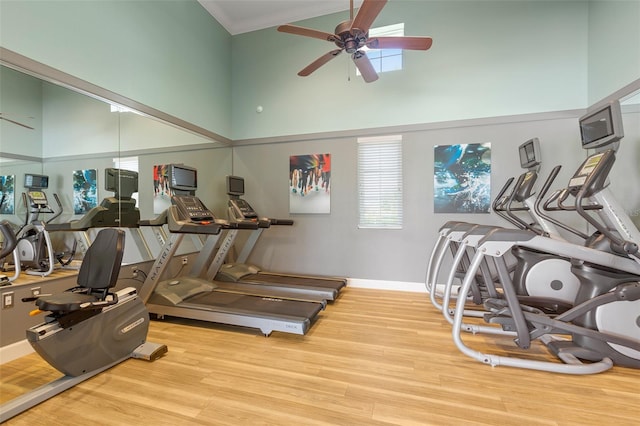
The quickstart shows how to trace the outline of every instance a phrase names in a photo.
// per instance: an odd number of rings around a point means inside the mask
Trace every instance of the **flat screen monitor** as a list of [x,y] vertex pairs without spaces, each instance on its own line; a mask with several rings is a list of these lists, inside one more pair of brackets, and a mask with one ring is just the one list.
[[114,168],[107,168],[105,171],[105,190],[116,193],[118,198],[130,198],[133,193],[138,192],[138,172],[134,171]]
[[532,138],[519,146],[519,152],[521,167],[526,169],[537,166],[541,164],[541,160],[540,147],[538,138]]
[[168,168],[168,176],[170,189],[182,191],[187,191],[191,192],[197,190],[197,169],[188,166],[175,164],[171,164]]
[[44,189],[48,188],[48,183],[49,177],[45,175],[33,174],[25,174],[24,185],[25,188],[31,188]]
[[236,176],[226,176],[227,195],[241,196],[245,194],[244,187],[244,178]]
[[602,107],[587,113],[579,119],[582,147],[588,149],[603,147],[619,140],[624,136],[622,123],[622,119],[620,105],[618,101],[614,101]]

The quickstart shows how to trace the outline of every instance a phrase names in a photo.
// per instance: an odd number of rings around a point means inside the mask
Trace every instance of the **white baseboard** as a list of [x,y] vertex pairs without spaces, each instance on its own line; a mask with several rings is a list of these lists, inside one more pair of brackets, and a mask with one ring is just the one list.
[[0,348],[0,365],[11,361],[34,352],[33,348],[26,339]]
[[417,292],[426,293],[426,288],[424,283],[416,282],[403,282],[395,281],[373,280],[366,279],[348,278],[348,287],[387,290]]

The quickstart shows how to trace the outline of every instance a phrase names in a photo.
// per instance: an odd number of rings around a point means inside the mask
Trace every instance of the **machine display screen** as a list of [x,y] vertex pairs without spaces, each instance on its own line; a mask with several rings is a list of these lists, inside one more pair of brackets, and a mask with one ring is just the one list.
[[605,107],[581,117],[579,121],[582,145],[583,148],[587,149],[605,146],[622,138],[622,121],[619,103],[615,102],[607,105]]
[[171,189],[185,190],[190,191],[197,189],[197,170],[192,167],[173,164],[169,166],[169,176]]
[[521,166],[523,168],[528,168],[539,165],[541,161],[539,151],[539,142],[537,138],[528,140],[519,147],[519,151]]
[[48,176],[44,175],[29,174],[25,174],[24,187],[27,188],[37,188],[44,189],[48,188]]
[[227,194],[239,196],[244,195],[244,180],[242,177],[232,176],[227,176],[226,180],[227,182]]
[[138,192],[138,173],[134,171],[112,168],[107,168],[105,171],[105,190],[118,193],[122,196],[126,196],[130,197],[133,193]]

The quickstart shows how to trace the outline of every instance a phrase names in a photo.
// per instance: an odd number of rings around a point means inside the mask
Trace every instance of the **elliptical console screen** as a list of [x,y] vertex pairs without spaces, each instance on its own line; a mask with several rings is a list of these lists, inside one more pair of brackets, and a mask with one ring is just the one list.
[[589,176],[596,168],[602,159],[605,153],[598,153],[600,154],[595,154],[586,159],[584,163],[576,173],[571,179],[569,183],[569,188],[572,189],[579,188],[583,186]]
[[520,145],[519,149],[519,153],[520,157],[521,167],[527,169],[539,165],[541,161],[540,156],[539,140],[537,138],[533,138]]
[[122,197],[130,197],[133,193],[138,192],[138,172],[134,171],[114,168],[107,168],[105,171],[105,190],[117,193]]
[[44,189],[48,188],[48,176],[44,175],[29,174],[25,174],[24,187],[27,188],[33,188]]
[[598,148],[620,140],[623,136],[622,121],[620,107],[619,103],[616,101],[605,106],[580,118],[579,122],[582,144],[583,149]]

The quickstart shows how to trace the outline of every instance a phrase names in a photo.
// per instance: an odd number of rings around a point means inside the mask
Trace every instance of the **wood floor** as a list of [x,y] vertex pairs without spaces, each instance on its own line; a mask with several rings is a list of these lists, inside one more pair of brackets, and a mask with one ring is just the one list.
[[[336,302],[328,307],[305,337],[276,333],[267,339],[255,331],[183,320],[152,321],[148,340],[168,344],[170,353],[153,363],[137,360],[129,360],[8,421],[7,425],[202,425],[419,425],[637,425],[640,418],[640,370],[615,367],[608,372],[591,376],[570,376],[504,367],[489,367],[462,355],[452,344],[449,327],[430,304],[425,294],[347,288]],[[0,366],[0,399],[4,402],[18,394],[54,379],[60,375],[33,354]],[[482,351],[517,352],[509,338],[469,336],[464,340]],[[544,348],[536,347],[524,356],[552,360]]]

